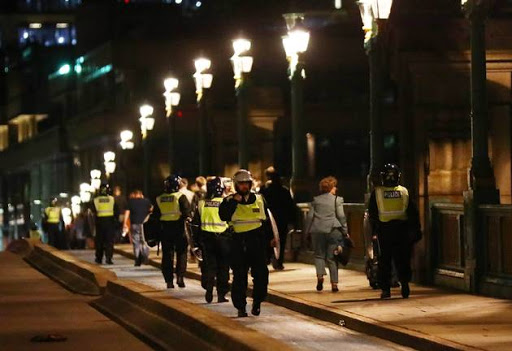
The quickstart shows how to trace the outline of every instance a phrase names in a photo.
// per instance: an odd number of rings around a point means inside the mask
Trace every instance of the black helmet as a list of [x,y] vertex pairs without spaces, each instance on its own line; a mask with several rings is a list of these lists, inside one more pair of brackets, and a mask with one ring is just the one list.
[[206,185],[207,189],[207,198],[211,198],[220,197],[222,196],[225,188],[222,179],[219,177],[215,177],[215,178],[208,180]]
[[110,195],[110,186],[106,183],[102,183],[100,186],[99,191],[99,195],[103,196],[107,196]]
[[178,192],[180,185],[181,178],[177,175],[172,174],[164,180],[164,192],[169,193],[171,193]]
[[390,163],[386,164],[385,164],[381,171],[380,175],[381,177],[381,181],[383,186],[392,187],[399,185],[401,174],[399,167],[395,164]]

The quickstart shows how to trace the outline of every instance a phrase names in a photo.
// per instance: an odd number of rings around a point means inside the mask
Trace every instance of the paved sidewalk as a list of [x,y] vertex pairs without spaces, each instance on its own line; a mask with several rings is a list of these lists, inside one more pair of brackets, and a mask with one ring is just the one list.
[[[315,288],[316,284],[315,271],[312,265],[297,263],[286,263],[286,271],[276,272],[271,270],[269,290],[290,299],[319,307],[327,311],[355,317],[375,325],[397,330],[401,332],[447,344],[454,348],[473,350],[512,350],[512,301],[471,295],[437,288],[411,285],[411,298],[401,299],[399,289],[392,289],[392,299],[383,301],[379,299],[380,291],[371,290],[364,274],[356,271],[340,270],[340,293],[332,293],[327,278],[324,292],[316,292]],[[132,254],[131,245],[118,245],[117,250]],[[199,274],[196,264],[189,264],[188,271]],[[153,250],[150,257],[160,263],[160,257],[156,257],[156,250]]]
[[[87,304],[94,298],[74,294],[68,291],[24,262],[21,256],[8,252],[0,252],[0,349],[5,351],[14,350],[18,351],[29,350],[103,350],[107,351],[124,350],[151,350],[151,348],[132,335],[123,328]],[[52,342],[34,343],[29,340],[35,335],[59,334],[68,337],[67,341],[61,342]]]

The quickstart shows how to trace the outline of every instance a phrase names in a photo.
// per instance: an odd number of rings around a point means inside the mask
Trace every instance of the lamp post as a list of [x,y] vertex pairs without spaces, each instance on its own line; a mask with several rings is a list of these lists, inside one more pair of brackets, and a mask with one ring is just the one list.
[[370,167],[367,179],[367,192],[370,193],[375,185],[379,183],[379,169],[382,165],[383,137],[381,123],[380,95],[381,73],[379,69],[380,59],[380,44],[378,40],[378,31],[379,21],[388,20],[393,0],[362,0],[358,2],[360,10],[363,26],[365,34],[364,45],[369,61],[370,109],[369,113],[370,117],[369,123],[370,127],[369,137],[370,141]]
[[292,188],[295,196],[297,199],[297,189],[304,185],[307,167],[305,165],[306,161],[307,149],[306,135],[304,123],[303,90],[305,75],[303,55],[307,50],[309,42],[310,34],[303,26],[304,14],[298,13],[290,13],[282,16],[285,18],[288,30],[288,34],[282,38],[282,40],[289,66],[288,72],[291,83],[291,112],[292,134]]
[[252,69],[253,61],[253,57],[247,54],[251,48],[251,41],[244,39],[237,39],[233,41],[234,56],[231,59],[233,67],[237,100],[238,114],[238,121],[237,125],[239,148],[239,154],[238,156],[239,166],[244,169],[248,169],[249,165],[248,134],[248,103],[249,93],[248,76]]
[[104,162],[106,178],[108,183],[110,180],[110,176],[115,172],[116,168],[116,163],[115,161],[116,155],[113,151],[108,151],[104,153]]
[[154,110],[151,105],[145,104],[140,107],[139,111],[141,116],[139,119],[141,126],[142,141],[144,157],[143,158],[143,170],[144,174],[143,187],[144,195],[149,197],[150,167],[149,169],[150,161],[150,156],[149,143],[147,139],[148,135],[148,131],[153,130],[155,122],[155,120],[152,116]]
[[211,87],[213,79],[213,74],[208,73],[211,66],[211,60],[204,58],[199,58],[195,60],[196,73],[193,76],[195,81],[198,107],[200,115],[199,118],[199,174],[206,175],[209,170],[208,164],[209,160],[208,153],[208,129],[207,100],[206,102],[207,93]]
[[165,91],[163,95],[165,98],[166,114],[168,126],[168,137],[169,141],[168,150],[169,172],[172,174],[174,171],[174,156],[175,126],[175,116],[173,113],[173,107],[179,106],[180,98],[180,93],[174,90],[178,88],[179,83],[178,79],[174,78],[167,78],[164,82]]

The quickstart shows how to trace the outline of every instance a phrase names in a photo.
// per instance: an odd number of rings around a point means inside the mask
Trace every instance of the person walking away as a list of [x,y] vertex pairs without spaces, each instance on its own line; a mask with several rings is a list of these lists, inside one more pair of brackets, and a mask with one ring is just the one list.
[[147,262],[149,258],[149,248],[145,240],[143,224],[153,209],[153,207],[150,201],[144,197],[143,193],[139,190],[135,190],[128,201],[128,206],[125,212],[123,231],[131,233],[133,247],[135,259],[135,266],[139,266],[143,263]]
[[93,204],[94,206],[93,211],[95,215],[96,236],[95,237],[95,262],[102,265],[103,254],[105,257],[106,264],[112,265],[114,261],[112,261],[115,237],[116,225],[116,220],[118,217],[119,212],[117,206],[116,206],[114,197],[110,195],[110,190],[109,185],[104,183],[99,187],[99,195],[94,198]]
[[394,262],[401,286],[401,294],[403,298],[408,298],[410,294],[409,283],[412,277],[411,262],[412,245],[421,238],[421,230],[418,211],[414,203],[410,201],[408,190],[399,184],[401,175],[399,167],[394,164],[386,164],[381,171],[381,184],[372,191],[368,208],[373,234],[378,239],[380,246],[380,255],[378,267],[379,284],[382,290],[381,297],[383,299],[391,297],[390,287],[391,283],[392,262]]
[[191,207],[193,207],[192,205],[195,203],[197,203],[197,201],[195,202],[195,193],[192,191],[188,189],[188,180],[185,178],[180,178],[180,187],[179,191],[183,193],[187,198],[187,199],[191,205]]
[[124,219],[124,215],[127,208],[127,201],[126,197],[122,193],[121,186],[114,186],[113,190],[113,194],[118,211],[119,215],[116,219],[116,227],[115,229],[116,233],[115,237],[115,241],[120,243],[124,242],[126,243],[130,240],[127,238],[122,236],[123,227]]
[[253,184],[253,178],[249,171],[242,169],[235,173],[234,179],[236,194],[224,198],[219,208],[220,219],[227,222],[234,230],[231,251],[231,267],[233,271],[233,279],[231,295],[234,307],[238,310],[238,317],[246,317],[246,296],[248,281],[248,272],[250,268],[254,283],[253,292],[253,303],[251,313],[256,316],[260,315],[261,303],[266,299],[269,275],[266,253],[273,236],[267,214],[267,207],[263,197],[250,191]]
[[311,238],[313,244],[315,260],[315,265],[317,277],[317,291],[323,291],[324,276],[326,275],[325,266],[328,266],[332,292],[338,292],[338,266],[334,257],[335,251],[341,243],[343,236],[348,236],[348,230],[347,223],[343,208],[343,198],[336,195],[337,191],[337,179],[331,176],[322,179],[319,183],[319,188],[321,195],[314,197],[311,210],[308,214],[307,223],[307,236]]
[[205,277],[201,279],[205,286],[205,300],[210,304],[213,299],[213,288],[216,284],[217,290],[218,303],[228,302],[225,296],[229,290],[229,238],[227,234],[228,226],[226,222],[221,220],[219,214],[219,207],[223,200],[222,196],[224,191],[223,183],[221,177],[216,177],[207,181],[207,195],[205,199],[199,201],[197,215],[200,219],[194,222],[200,222],[199,240],[203,251],[202,274]]
[[283,270],[284,255],[288,231],[288,224],[294,223],[295,219],[296,208],[290,193],[289,189],[282,185],[280,177],[274,167],[269,167],[265,172],[268,180],[264,187],[260,191],[275,219],[279,233],[280,243],[280,252],[279,259],[273,259],[272,262],[273,268],[277,270]]
[[61,240],[61,229],[60,229],[63,225],[63,220],[60,206],[58,206],[58,202],[57,198],[53,198],[50,202],[49,206],[44,210],[42,225],[47,235],[48,240],[47,241],[48,244],[59,249],[60,245],[59,244]]
[[[186,220],[190,220],[190,204],[185,195],[179,191],[181,178],[176,175],[171,175],[164,180],[164,192],[156,198],[157,208],[160,215],[161,230],[162,256],[161,266],[163,275],[168,288],[174,288],[173,277],[176,272],[177,284],[180,288],[185,288],[184,277],[187,265],[187,249],[188,245],[184,231],[184,224]],[[176,252],[176,266],[174,270],[174,255]]]

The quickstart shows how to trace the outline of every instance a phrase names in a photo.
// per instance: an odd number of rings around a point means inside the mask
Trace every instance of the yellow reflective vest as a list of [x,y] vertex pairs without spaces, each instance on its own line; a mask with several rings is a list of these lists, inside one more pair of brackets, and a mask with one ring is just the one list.
[[379,220],[382,222],[389,222],[393,220],[407,220],[407,210],[409,202],[409,197],[408,190],[404,187],[400,186],[392,187],[384,187],[380,186],[375,188],[376,201],[378,206]]
[[164,193],[157,197],[156,201],[161,213],[160,221],[175,221],[179,220],[182,214],[181,213],[179,203],[179,198],[184,194],[180,192],[170,193]]
[[102,217],[110,217],[114,216],[114,212],[115,200],[113,196],[99,196],[95,198],[94,199],[94,203],[96,211],[97,217],[101,218]]
[[50,206],[45,209],[45,213],[47,218],[47,223],[53,224],[57,224],[60,222],[61,208],[59,207],[54,207]]
[[252,204],[244,204],[238,203],[235,211],[229,223],[232,226],[235,233],[241,233],[250,231],[258,228],[262,226],[262,222],[267,219],[265,211],[264,202],[262,195],[256,194],[256,201]]
[[207,200],[200,200],[198,205],[198,209],[201,221],[201,230],[214,233],[222,233],[227,230],[228,226],[227,223],[221,220],[219,214],[219,207],[223,199],[219,197]]

